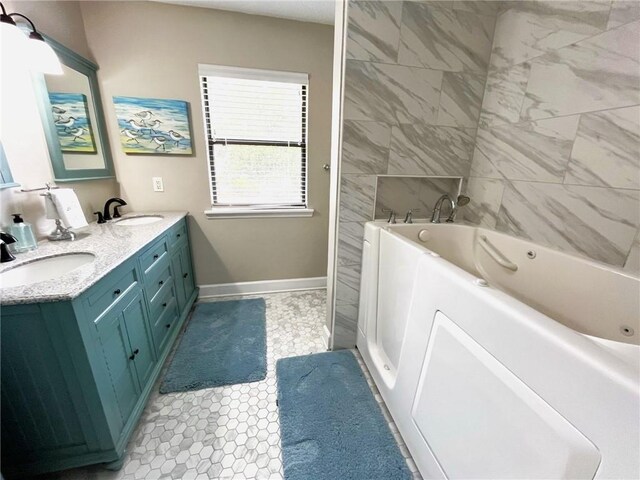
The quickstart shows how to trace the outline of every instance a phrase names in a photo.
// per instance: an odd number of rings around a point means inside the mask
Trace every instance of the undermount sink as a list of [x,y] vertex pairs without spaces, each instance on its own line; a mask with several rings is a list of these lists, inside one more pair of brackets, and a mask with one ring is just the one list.
[[124,226],[133,226],[144,225],[154,223],[162,220],[164,217],[160,215],[141,215],[135,216],[122,218],[113,222],[115,225]]
[[78,268],[91,263],[95,260],[95,255],[88,253],[71,253],[67,254],[39,259],[11,268],[4,272],[0,273],[0,288],[8,288],[29,285],[60,277]]

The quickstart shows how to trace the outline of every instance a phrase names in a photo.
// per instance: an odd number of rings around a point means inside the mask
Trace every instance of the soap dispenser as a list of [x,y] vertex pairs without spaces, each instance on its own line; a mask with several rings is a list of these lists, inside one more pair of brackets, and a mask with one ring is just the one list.
[[18,240],[9,246],[10,250],[15,253],[19,253],[37,249],[37,242],[33,232],[32,226],[24,221],[20,213],[16,214],[12,214],[14,218],[12,224],[9,229],[10,233]]

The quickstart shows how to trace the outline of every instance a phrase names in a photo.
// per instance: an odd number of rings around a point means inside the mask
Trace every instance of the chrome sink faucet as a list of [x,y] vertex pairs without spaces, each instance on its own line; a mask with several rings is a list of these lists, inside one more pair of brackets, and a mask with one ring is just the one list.
[[470,197],[463,195],[459,195],[456,200],[452,199],[448,194],[443,194],[437,201],[433,210],[431,219],[431,223],[441,223],[440,217],[442,205],[445,200],[449,202],[451,206],[451,211],[446,221],[448,223],[453,223],[455,219],[457,212],[459,208],[466,205],[470,202]]
[[69,228],[65,228],[62,224],[61,219],[55,219],[56,226],[55,230],[47,237],[51,241],[62,241],[67,240],[74,241],[77,235]]

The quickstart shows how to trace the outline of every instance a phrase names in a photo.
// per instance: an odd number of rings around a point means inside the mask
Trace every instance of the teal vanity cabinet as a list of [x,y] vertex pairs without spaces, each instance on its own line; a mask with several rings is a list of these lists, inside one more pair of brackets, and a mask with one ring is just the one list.
[[175,226],[169,233],[169,238],[171,254],[171,262],[174,270],[179,276],[176,282],[177,290],[177,301],[180,308],[182,309],[189,299],[195,288],[189,243],[186,222]]
[[22,475],[49,472],[88,464],[105,463],[108,468],[120,468],[126,446],[143,410],[163,364],[197,296],[193,278],[186,220],[183,218],[76,298],[66,301],[2,306],[1,314],[1,391],[2,469],[4,475]]

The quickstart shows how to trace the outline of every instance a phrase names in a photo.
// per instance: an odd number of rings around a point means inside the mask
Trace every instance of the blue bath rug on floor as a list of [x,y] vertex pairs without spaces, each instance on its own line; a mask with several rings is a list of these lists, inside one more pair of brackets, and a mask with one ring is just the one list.
[[160,387],[160,393],[187,391],[220,386],[259,381],[266,377],[266,335],[265,302],[263,298],[197,304],[182,338]]
[[278,361],[276,367],[284,474],[286,480],[371,480],[375,479],[386,480],[411,479],[412,475],[354,356],[351,352],[344,350],[296,357],[285,358]]

